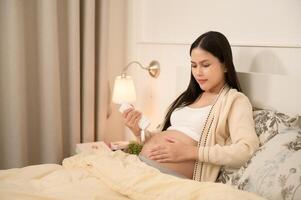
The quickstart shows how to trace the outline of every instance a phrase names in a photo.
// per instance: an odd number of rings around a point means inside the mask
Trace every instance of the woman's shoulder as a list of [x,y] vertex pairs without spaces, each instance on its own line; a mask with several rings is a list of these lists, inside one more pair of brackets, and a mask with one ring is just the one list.
[[229,91],[229,95],[230,95],[237,98],[247,98],[248,100],[248,98],[243,92],[239,92],[237,89],[233,88],[232,87]]
[[238,103],[248,104],[251,105],[251,103],[249,99],[244,93],[240,92],[236,89],[231,88],[228,93],[227,97],[228,101],[231,101],[229,102],[234,103],[235,101],[236,105]]

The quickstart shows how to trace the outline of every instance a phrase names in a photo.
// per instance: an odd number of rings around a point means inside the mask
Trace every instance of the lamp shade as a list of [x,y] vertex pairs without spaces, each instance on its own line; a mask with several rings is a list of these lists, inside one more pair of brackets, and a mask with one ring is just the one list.
[[136,95],[134,83],[132,78],[130,77],[132,76],[117,76],[115,79],[113,90],[113,94],[112,101],[117,104],[120,104],[124,102],[132,103],[133,102],[136,100]]

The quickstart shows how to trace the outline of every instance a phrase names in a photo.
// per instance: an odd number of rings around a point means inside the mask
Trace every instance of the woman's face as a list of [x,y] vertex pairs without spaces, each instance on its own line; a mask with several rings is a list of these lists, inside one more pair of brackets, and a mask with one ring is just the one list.
[[198,83],[201,89],[206,92],[211,92],[218,93],[225,83],[225,68],[224,64],[220,62],[217,58],[210,53],[200,48],[194,48],[191,53],[191,67],[193,76]]

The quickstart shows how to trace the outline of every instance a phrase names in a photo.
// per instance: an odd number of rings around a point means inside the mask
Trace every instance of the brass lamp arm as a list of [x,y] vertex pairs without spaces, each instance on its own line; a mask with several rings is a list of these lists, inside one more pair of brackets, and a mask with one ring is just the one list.
[[128,69],[132,64],[136,64],[140,66],[140,68],[141,68],[148,71],[150,76],[154,78],[157,78],[159,76],[160,72],[160,65],[158,61],[154,60],[152,61],[151,61],[148,67],[143,67],[143,66],[140,62],[136,61],[133,61],[127,64],[125,68],[124,68],[122,72],[121,77],[124,78],[126,77],[126,72]]
[[133,61],[129,63],[128,63],[126,67],[123,69],[122,73],[125,74],[128,69],[130,66],[130,65],[134,64],[134,63],[139,65],[142,69],[148,70],[148,68],[147,67],[143,67],[141,63],[137,61]]

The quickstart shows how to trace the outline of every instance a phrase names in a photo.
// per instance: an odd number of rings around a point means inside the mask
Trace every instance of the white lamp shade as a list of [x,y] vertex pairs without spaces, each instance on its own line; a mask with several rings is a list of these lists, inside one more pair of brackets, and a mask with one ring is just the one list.
[[134,83],[132,78],[130,77],[132,76],[124,76],[126,77],[117,76],[114,83],[113,94],[112,101],[117,104],[120,104],[124,102],[132,103],[133,102],[136,100],[136,95]]

